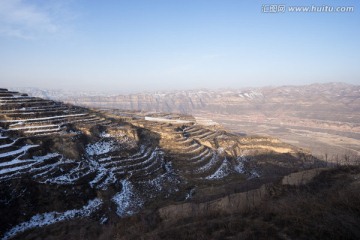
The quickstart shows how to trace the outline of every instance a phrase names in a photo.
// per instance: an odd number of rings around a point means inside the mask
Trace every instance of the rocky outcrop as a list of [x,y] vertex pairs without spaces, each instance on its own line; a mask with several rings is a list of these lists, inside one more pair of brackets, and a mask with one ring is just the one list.
[[[180,204],[171,205],[158,209],[158,212],[162,220],[167,221],[176,221],[180,219],[216,215],[236,213],[243,213],[251,210],[260,205],[262,201],[266,199],[266,197],[270,196],[274,185],[269,183],[263,185],[259,188],[249,191],[232,194],[210,201],[199,203],[195,203],[191,202]],[[310,182],[323,171],[330,170],[327,168],[318,168],[298,172],[290,174],[282,178],[281,183],[283,185],[299,186],[308,184]]]
[[284,185],[286,185],[297,186],[306,184],[310,182],[323,171],[328,170],[325,168],[318,168],[314,169],[311,169],[306,171],[302,171],[290,174],[284,177],[283,176],[282,183]]
[[204,216],[222,214],[227,214],[243,212],[250,210],[259,205],[263,199],[267,196],[268,192],[267,189],[267,185],[264,185],[258,189],[252,190],[245,192],[233,194],[212,201],[201,203],[187,203],[176,205],[172,205],[165,207],[159,209],[158,212],[161,218],[166,221],[178,220],[183,218]]

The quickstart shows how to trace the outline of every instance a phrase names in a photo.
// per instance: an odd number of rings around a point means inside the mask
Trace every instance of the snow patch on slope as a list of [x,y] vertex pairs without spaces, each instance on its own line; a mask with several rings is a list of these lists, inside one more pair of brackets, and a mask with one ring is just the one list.
[[243,156],[240,156],[236,158],[237,165],[234,166],[234,170],[238,173],[243,174],[245,173],[245,168],[244,163],[246,160],[247,159]]
[[142,199],[139,197],[135,191],[134,187],[130,181],[125,179],[121,181],[122,185],[122,191],[118,193],[112,198],[113,202],[117,204],[117,210],[116,212],[118,216],[122,217],[129,216],[134,214],[142,207],[144,203]]
[[205,179],[210,180],[216,179],[220,179],[225,177],[229,175],[231,171],[230,168],[230,164],[226,158],[225,158],[220,167],[211,175],[206,177]]
[[9,239],[13,237],[17,234],[36,227],[40,227],[45,226],[62,221],[73,219],[73,218],[86,217],[90,216],[92,213],[99,209],[102,204],[101,200],[97,198],[89,201],[87,205],[84,206],[80,209],[75,209],[66,211],[61,213],[57,212],[51,212],[40,214],[35,215],[28,221],[20,224],[14,227],[4,234],[3,240]]
[[[19,176],[23,174],[22,170],[29,169],[29,173],[31,173],[40,169],[41,168],[34,167],[34,166],[54,157],[58,156],[58,154],[54,153],[52,154],[48,154],[44,156],[35,156],[31,159],[24,160],[19,160],[15,159],[9,162],[5,162],[1,164],[2,169],[0,171],[0,183],[3,179],[7,179]],[[29,163],[19,166],[12,167],[17,161],[21,161],[21,163]],[[9,174],[11,175],[1,176],[5,174]],[[56,165],[58,164],[57,162]]]
[[19,149],[13,151],[2,153],[0,154],[0,158],[4,158],[10,156],[17,155],[15,154],[23,153],[27,151],[32,148],[37,147],[39,147],[39,145],[26,145],[24,146],[23,146]]
[[117,149],[117,144],[113,141],[100,141],[93,144],[88,144],[86,148],[86,153],[90,156],[98,155],[108,153]]

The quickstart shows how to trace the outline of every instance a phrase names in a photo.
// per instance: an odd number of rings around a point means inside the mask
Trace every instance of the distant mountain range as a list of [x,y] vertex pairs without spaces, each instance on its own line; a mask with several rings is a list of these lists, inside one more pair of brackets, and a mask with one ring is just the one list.
[[33,88],[23,88],[15,90],[27,93],[32,96],[56,100],[92,108],[133,110],[147,112],[163,112],[188,114],[203,119],[217,122],[233,132],[274,136],[278,137],[284,141],[307,149],[316,154],[321,155],[328,153],[334,156],[348,154],[360,154],[360,104],[360,86],[341,83],[323,83],[299,86],[261,87],[263,88],[231,89],[208,90],[204,89],[161,92],[151,92],[123,95],[114,95],[92,92],[79,92],[60,90],[41,90]]
[[89,107],[131,110],[166,112],[172,112],[190,114],[228,114],[244,116],[244,115],[256,117],[258,119],[284,116],[293,118],[312,119],[327,121],[336,121],[360,124],[360,86],[341,83],[325,83],[299,86],[263,87],[263,88],[215,90],[191,90],[164,92],[143,93],[124,95],[107,95],[102,93],[88,92],[76,92],[61,90],[42,90],[34,88],[22,88],[12,89],[18,91],[25,92],[32,96],[63,101],[69,103]]

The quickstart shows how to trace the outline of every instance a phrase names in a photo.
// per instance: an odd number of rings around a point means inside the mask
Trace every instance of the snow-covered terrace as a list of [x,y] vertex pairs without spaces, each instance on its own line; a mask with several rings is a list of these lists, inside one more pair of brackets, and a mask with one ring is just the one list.
[[54,116],[50,117],[34,118],[27,119],[11,120],[1,120],[0,122],[4,123],[8,123],[25,122],[30,122],[35,121],[33,122],[39,121],[43,121],[57,119],[72,117],[79,116],[84,116],[88,114],[86,113],[81,113],[79,114],[61,115]]
[[167,123],[180,124],[184,124],[193,123],[193,121],[184,120],[176,119],[171,119],[155,117],[145,117],[146,122],[147,121],[162,122]]

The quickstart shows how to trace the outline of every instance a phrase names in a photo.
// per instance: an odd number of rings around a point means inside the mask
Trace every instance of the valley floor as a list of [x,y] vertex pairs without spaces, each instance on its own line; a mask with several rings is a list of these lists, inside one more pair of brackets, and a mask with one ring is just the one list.
[[234,116],[225,119],[220,115],[200,115],[204,117],[208,117],[224,126],[225,129],[241,135],[257,135],[277,137],[284,142],[297,146],[311,153],[320,159],[336,163],[343,159],[346,156],[354,160],[360,158],[360,133],[351,131],[340,131],[332,130],[316,127],[294,126],[278,123],[279,124],[253,121],[245,121]]

